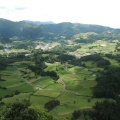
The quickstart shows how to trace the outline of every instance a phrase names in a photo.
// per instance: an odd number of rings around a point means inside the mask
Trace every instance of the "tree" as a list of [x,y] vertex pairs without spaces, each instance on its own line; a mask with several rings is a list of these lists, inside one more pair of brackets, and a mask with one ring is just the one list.
[[12,104],[7,106],[7,109],[4,115],[4,119],[7,120],[37,120],[37,115],[38,117],[37,113],[38,114],[36,110],[32,108],[29,108],[30,104],[31,105],[29,100],[23,100],[21,101],[17,101]]
[[31,105],[29,100],[23,100],[21,101],[17,101],[12,104],[7,106],[7,109],[4,115],[4,119],[7,120],[37,120],[37,115],[38,117],[37,112],[35,109],[31,108],[28,107]]
[[114,98],[119,95],[120,91],[119,87],[120,85],[120,67],[109,67],[105,69],[103,73],[101,73],[101,76],[97,77],[96,80],[98,84],[93,88],[93,93],[95,97],[101,97],[110,98]]
[[120,118],[120,106],[119,105],[120,103],[116,102],[111,102],[107,100],[102,101],[104,102],[96,102],[96,103],[93,107],[94,111],[94,115],[92,116],[93,118],[93,120],[119,120]]
[[0,111],[0,116],[2,119],[3,120],[56,120],[56,118],[55,118],[51,115],[46,112],[41,111],[32,107],[31,108],[31,104],[29,100],[24,99],[24,100],[14,102],[13,104],[8,104],[6,107],[6,111],[5,109],[2,111]]
[[73,119],[72,117],[73,120],[74,120],[78,119],[81,115],[82,114],[80,110],[75,110],[72,114]]
[[44,106],[48,111],[49,109],[49,111],[53,109],[57,106],[60,105],[60,101],[56,100],[52,100],[48,101],[47,104],[46,102]]
[[9,38],[5,37],[3,37],[2,39],[1,37],[1,42],[5,44],[6,43],[11,43],[11,40]]

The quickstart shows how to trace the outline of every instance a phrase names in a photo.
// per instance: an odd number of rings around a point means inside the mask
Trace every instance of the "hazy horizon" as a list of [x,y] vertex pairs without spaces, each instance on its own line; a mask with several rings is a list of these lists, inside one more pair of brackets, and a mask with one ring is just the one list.
[[20,21],[25,20],[34,21],[38,21],[42,22],[51,21],[56,23],[67,22],[77,23],[86,24],[92,24],[106,26],[114,28],[120,28],[120,24],[119,23],[120,19],[119,14],[120,9],[119,6],[119,0],[29,0],[9,0],[11,1],[5,0],[0,0],[0,18],[2,18],[14,21]]

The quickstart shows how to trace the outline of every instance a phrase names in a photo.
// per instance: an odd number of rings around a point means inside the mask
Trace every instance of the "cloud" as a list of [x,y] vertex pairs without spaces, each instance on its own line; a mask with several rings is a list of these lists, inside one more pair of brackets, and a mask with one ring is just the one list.
[[4,6],[0,6],[0,9],[6,9],[6,7]]
[[23,10],[28,9],[26,7],[18,6],[20,7],[15,7],[14,9],[19,11],[20,9],[20,11]]
[[120,27],[119,23],[120,19],[119,14],[120,9],[119,4],[119,0],[0,0],[0,17],[8,19],[15,21],[24,20],[44,21],[65,22],[77,22],[90,24],[94,24],[105,25],[115,27],[119,26]]
[[[0,6],[0,12],[4,13],[9,12],[10,14],[10,12],[14,12],[21,11],[21,12],[27,8],[23,7],[13,7],[15,6],[11,7]],[[15,13],[11,13],[13,14]]]

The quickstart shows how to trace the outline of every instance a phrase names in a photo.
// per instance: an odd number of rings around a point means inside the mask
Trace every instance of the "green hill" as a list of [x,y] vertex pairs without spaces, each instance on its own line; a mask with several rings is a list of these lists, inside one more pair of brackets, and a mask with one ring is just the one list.
[[0,19],[0,37],[12,37],[17,36],[32,39],[44,38],[45,39],[52,39],[56,37],[60,39],[62,35],[63,36],[66,38],[70,38],[74,35],[80,33],[91,32],[102,33],[106,31],[110,31],[116,32],[120,31],[109,27],[107,27],[96,25],[83,24],[75,23],[71,23],[67,22],[56,24],[45,24],[37,25],[33,22],[29,22],[25,21],[15,22],[8,20],[4,19]]

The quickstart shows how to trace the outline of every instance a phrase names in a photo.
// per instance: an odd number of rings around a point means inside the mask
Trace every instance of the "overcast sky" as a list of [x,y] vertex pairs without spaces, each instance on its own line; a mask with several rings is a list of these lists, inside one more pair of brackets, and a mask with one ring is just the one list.
[[120,28],[120,0],[0,0],[0,18],[3,18],[15,21],[27,20],[38,21],[52,21],[57,23],[62,22],[75,22],[89,24],[95,24],[113,27],[116,28]]

